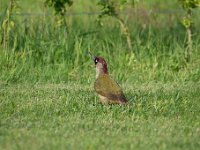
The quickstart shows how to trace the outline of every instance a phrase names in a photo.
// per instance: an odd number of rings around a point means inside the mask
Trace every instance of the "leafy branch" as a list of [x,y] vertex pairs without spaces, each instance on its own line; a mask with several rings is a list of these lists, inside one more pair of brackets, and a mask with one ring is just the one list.
[[183,8],[186,12],[186,16],[182,19],[182,23],[185,28],[186,28],[187,36],[187,45],[185,53],[185,57],[187,61],[189,61],[192,53],[192,27],[193,23],[192,18],[192,10],[195,8],[200,7],[200,0],[179,0],[179,1],[181,4]]
[[57,17],[57,25],[60,26],[64,25],[67,29],[67,22],[65,16],[65,15],[67,11],[67,6],[70,7],[72,6],[73,2],[72,0],[45,0],[45,5],[51,7],[55,8],[54,9],[54,12]]
[[136,0],[117,0],[119,1],[115,0],[101,0],[97,3],[102,7],[101,9],[101,13],[98,18],[98,20],[101,26],[102,24],[101,19],[105,16],[109,16],[115,18],[119,23],[123,33],[126,37],[127,43],[127,45],[130,52],[132,49],[132,43],[129,29],[125,22],[123,18],[120,17],[119,12],[121,10],[125,8],[123,7],[127,4],[131,4],[133,7],[135,4]]

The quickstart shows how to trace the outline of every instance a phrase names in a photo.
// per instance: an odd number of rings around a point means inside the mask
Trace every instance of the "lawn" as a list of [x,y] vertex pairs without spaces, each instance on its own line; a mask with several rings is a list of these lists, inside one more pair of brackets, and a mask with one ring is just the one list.
[[111,105],[102,105],[99,101],[97,95],[95,94],[91,83],[87,85],[77,85],[72,83],[70,84],[14,84],[2,84],[0,88],[0,96],[1,100],[0,105],[0,121],[0,149],[12,150],[17,149],[99,149],[174,149],[178,150],[199,149],[200,145],[200,98],[200,85],[193,83],[180,84],[174,83],[163,84],[161,83],[152,83],[136,85],[122,85],[125,93],[129,101],[129,105],[125,106]]

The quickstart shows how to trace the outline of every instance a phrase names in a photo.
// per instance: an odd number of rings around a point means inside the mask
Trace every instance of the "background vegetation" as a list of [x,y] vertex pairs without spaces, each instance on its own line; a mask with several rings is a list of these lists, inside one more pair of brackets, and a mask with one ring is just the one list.
[[[66,5],[65,15],[55,12],[53,5],[42,0],[17,0],[0,0],[0,37],[1,41],[0,52],[0,149],[126,149],[131,149],[135,148],[142,149],[185,149],[198,149],[200,145],[200,110],[200,50],[200,29],[199,8],[192,9],[191,17],[187,18],[188,10],[180,1],[162,1],[158,0],[144,1],[139,1],[132,6],[128,2],[115,6],[124,6],[117,9],[117,14],[102,15],[107,5],[97,3],[98,1],[89,0],[85,1],[79,0],[74,0],[72,5]],[[119,82],[130,102],[129,106],[125,107],[117,106],[102,106],[93,90],[93,85],[95,78],[95,67],[88,55],[88,51],[104,57],[107,61],[111,76]],[[188,51],[188,33],[191,28],[192,35],[192,49]]]

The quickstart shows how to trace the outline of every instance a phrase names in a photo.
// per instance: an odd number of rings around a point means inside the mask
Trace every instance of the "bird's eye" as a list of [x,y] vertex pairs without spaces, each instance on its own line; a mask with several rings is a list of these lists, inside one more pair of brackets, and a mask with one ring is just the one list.
[[95,58],[95,64],[99,63],[98,62],[97,58],[96,60]]

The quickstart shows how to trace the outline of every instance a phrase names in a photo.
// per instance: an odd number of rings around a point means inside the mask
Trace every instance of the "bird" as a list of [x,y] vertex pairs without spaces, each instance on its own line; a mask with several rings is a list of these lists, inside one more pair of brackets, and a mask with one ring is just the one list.
[[96,70],[96,80],[94,84],[94,88],[99,97],[101,102],[104,104],[127,104],[128,102],[128,101],[125,96],[122,90],[118,84],[108,73],[108,69],[107,64],[104,58],[99,56],[94,56],[90,54],[95,64]]

